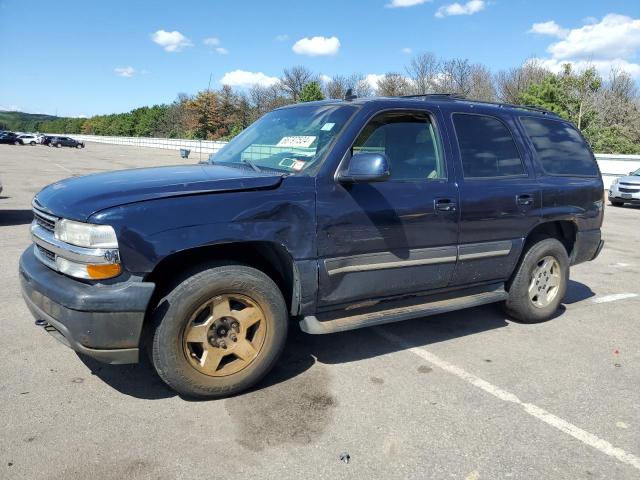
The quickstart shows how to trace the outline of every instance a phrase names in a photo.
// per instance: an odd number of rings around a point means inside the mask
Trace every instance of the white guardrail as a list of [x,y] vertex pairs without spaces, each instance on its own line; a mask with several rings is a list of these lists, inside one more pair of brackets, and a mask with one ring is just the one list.
[[[189,149],[194,157],[201,154],[207,156],[220,150],[227,142],[221,141],[193,140],[181,139],[134,137],[97,136],[93,135],[79,135],[71,134],[70,137],[87,142],[91,142],[120,145],[125,145],[141,147],[167,149],[174,150]],[[640,168],[640,155],[595,154],[603,177],[604,185],[608,189],[613,179],[627,174]]]

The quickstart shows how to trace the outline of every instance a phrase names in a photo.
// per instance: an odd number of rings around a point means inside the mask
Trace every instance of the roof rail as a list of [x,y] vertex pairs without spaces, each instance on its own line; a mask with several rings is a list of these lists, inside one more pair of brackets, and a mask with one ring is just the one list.
[[398,98],[428,98],[432,97],[439,98],[437,97],[444,98],[457,99],[462,100],[466,99],[465,95],[454,93],[432,93],[428,94],[424,94],[402,95]]
[[404,95],[397,98],[422,98],[426,99],[431,98],[442,98],[454,100],[459,100],[482,104],[497,106],[501,108],[512,108],[533,111],[547,115],[559,117],[557,113],[539,106],[531,105],[523,105],[504,103],[481,100],[477,100],[469,99],[463,95],[454,93],[433,93],[429,94]]

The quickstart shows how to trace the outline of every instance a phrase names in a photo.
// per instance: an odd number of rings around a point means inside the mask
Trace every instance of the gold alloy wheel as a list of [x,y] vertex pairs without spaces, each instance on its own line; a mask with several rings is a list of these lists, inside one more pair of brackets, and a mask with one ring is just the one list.
[[191,317],[182,334],[184,352],[190,364],[198,371],[208,376],[219,377],[230,375],[238,372],[250,365],[258,355],[265,341],[267,325],[264,313],[257,303],[245,295],[224,294],[207,301],[200,306]]
[[533,271],[530,281],[529,290],[529,297],[535,307],[542,308],[548,306],[556,297],[560,288],[561,272],[559,262],[552,256],[546,256],[539,261]]

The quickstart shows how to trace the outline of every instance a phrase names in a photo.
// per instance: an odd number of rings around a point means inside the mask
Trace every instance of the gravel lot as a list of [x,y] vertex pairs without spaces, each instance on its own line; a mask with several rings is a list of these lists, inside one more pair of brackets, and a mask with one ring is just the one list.
[[[628,479],[640,477],[640,250],[640,208],[607,208],[604,229],[606,247],[597,261],[575,267],[563,310],[554,320],[536,326],[510,322],[495,305],[377,328],[316,337],[294,332],[276,370],[255,391],[226,400],[197,402],[180,399],[157,379],[148,365],[106,366],[78,356],[37,327],[21,299],[17,274],[19,255],[29,243],[30,199],[41,187],[64,177],[112,169],[183,163],[177,152],[88,143],[85,150],[0,146],[0,178],[5,186],[0,199],[0,317],[3,336],[0,341],[0,478],[46,479],[304,478],[525,479]],[[340,461],[342,452],[349,452],[350,463]]]

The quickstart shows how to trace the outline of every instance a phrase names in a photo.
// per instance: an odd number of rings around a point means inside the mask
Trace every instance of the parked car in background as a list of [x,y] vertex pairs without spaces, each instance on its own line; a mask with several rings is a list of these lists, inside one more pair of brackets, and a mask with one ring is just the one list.
[[84,148],[84,142],[78,141],[72,138],[68,137],[56,136],[51,139],[49,146],[59,147],[67,147]]
[[50,143],[53,138],[55,138],[54,136],[48,135],[43,135],[40,142],[43,146],[44,145],[50,146]]
[[18,137],[15,133],[9,132],[3,133],[5,134],[0,135],[0,144],[12,144],[19,145],[22,143],[18,138]]
[[272,369],[285,345],[288,329],[296,325],[309,334],[326,334],[500,302],[511,317],[527,324],[553,319],[568,287],[570,266],[596,259],[602,248],[603,182],[594,155],[575,126],[552,113],[532,108],[476,102],[434,95],[421,98],[379,98],[305,103],[270,111],[221,149],[209,165],[186,165],[103,173],[63,180],[41,190],[33,200],[32,244],[22,255],[19,266],[23,296],[32,313],[48,331],[71,348],[107,363],[137,363],[140,349],[147,348],[159,377],[180,393],[198,397],[230,396],[251,387]]
[[22,134],[17,137],[21,144],[26,145],[30,145],[35,146],[38,141],[36,136],[29,134]]
[[609,190],[609,194],[608,195],[610,203],[614,206],[623,206],[625,203],[640,204],[640,169],[629,173],[629,175],[614,179]]

